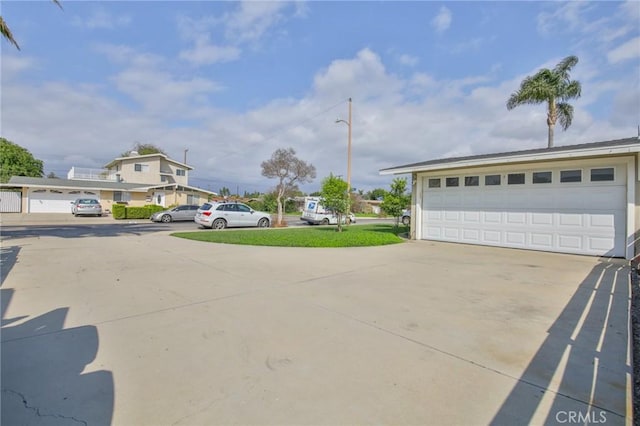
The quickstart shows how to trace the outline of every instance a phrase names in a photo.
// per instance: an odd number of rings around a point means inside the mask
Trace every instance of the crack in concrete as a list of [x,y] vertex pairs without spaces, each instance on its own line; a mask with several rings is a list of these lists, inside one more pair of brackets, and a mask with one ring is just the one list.
[[59,414],[48,414],[42,413],[40,408],[30,406],[24,394],[10,389],[2,389],[2,393],[15,395],[20,398],[23,405],[25,409],[32,411],[39,417],[51,417],[55,418],[71,420],[78,423],[83,425],[88,426],[88,422],[83,420],[78,419],[72,416],[66,416]]

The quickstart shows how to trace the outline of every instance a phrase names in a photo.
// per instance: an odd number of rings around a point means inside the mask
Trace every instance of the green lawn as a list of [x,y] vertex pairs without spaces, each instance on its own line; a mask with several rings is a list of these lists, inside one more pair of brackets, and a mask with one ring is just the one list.
[[[270,246],[297,247],[352,247],[375,246],[399,243],[404,240],[397,235],[392,225],[384,224],[373,224],[371,225],[353,225],[343,227],[343,232],[336,232],[336,226],[319,226],[296,228],[236,230],[228,230],[218,231],[205,229],[194,232],[182,232],[170,234],[173,236],[200,241],[216,243]],[[397,233],[406,232],[406,227],[398,227]]]

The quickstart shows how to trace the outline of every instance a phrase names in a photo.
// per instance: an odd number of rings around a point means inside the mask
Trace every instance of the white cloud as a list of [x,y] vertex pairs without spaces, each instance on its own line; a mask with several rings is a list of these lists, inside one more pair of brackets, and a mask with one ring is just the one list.
[[123,15],[115,16],[109,13],[103,7],[95,7],[92,11],[90,16],[86,17],[75,16],[72,22],[77,26],[89,29],[113,29],[119,27],[126,26],[131,23],[131,17],[127,15]]
[[[187,78],[165,58],[140,52],[126,46],[102,45],[99,49],[123,68],[112,77],[118,89],[129,97],[127,102],[120,101],[100,87],[51,83],[36,85],[11,81],[3,87],[3,136],[31,150],[36,157],[45,160],[45,170],[63,174],[72,166],[100,167],[137,141],[158,144],[171,156],[181,160],[184,148],[189,148],[188,162],[193,165],[192,183],[217,191],[222,186],[244,190],[267,190],[275,184],[260,175],[260,164],[278,148],[294,147],[300,158],[315,164],[319,178],[302,189],[310,192],[318,189],[322,178],[330,173],[346,175],[347,127],[334,121],[347,118],[347,97],[353,97],[353,187],[365,189],[387,186],[391,178],[378,175],[378,169],[447,156],[497,152],[546,146],[546,114],[544,105],[523,106],[507,112],[505,103],[510,93],[518,87],[525,73],[503,81],[495,81],[493,68],[484,75],[470,75],[457,79],[443,80],[424,72],[417,72],[406,78],[391,74],[376,51],[364,48],[351,57],[333,60],[317,72],[307,94],[298,98],[280,98],[245,112],[222,111],[215,108],[207,96],[222,88],[215,81],[193,77]],[[556,145],[627,137],[635,127],[640,108],[633,90],[613,83],[616,77],[596,79],[587,76],[583,84],[594,97],[576,101],[574,123],[567,133],[556,128]],[[584,106],[598,102],[601,93],[615,98],[611,119],[593,119]],[[530,74],[542,67],[554,66],[556,61],[534,67]],[[189,126],[176,125],[175,120],[189,120]]]
[[34,68],[37,63],[33,57],[11,54],[4,54],[1,61],[2,79],[4,83],[21,73]]
[[261,38],[272,28],[285,19],[283,10],[290,5],[285,2],[257,1],[245,0],[240,3],[239,9],[227,15],[225,20],[227,38],[236,42],[242,42],[255,41]]
[[432,19],[431,24],[437,33],[442,33],[447,30],[450,26],[452,21],[452,15],[450,10],[447,7],[443,6],[439,9],[438,15]]
[[619,46],[608,53],[607,57],[610,63],[617,63],[622,61],[636,58],[640,57],[640,37],[635,37]]
[[401,64],[409,66],[413,66],[417,65],[419,61],[418,57],[406,54],[402,54],[398,59]]
[[198,40],[192,49],[183,50],[180,54],[179,57],[195,65],[206,65],[237,60],[241,54],[241,50],[234,46],[218,46],[211,44],[206,40]]

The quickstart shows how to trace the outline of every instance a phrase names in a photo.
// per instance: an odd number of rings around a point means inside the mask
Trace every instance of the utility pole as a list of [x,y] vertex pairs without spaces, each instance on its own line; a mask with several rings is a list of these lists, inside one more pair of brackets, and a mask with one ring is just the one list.
[[349,101],[348,121],[343,120],[341,119],[337,119],[336,122],[337,123],[341,122],[346,124],[348,127],[348,137],[347,160],[347,173],[348,195],[351,191],[351,155],[352,133],[352,98],[348,98],[348,103]]
[[349,98],[349,106],[348,129],[348,154],[347,175],[348,193],[350,197],[351,187],[351,154],[352,132],[352,100],[353,99]]

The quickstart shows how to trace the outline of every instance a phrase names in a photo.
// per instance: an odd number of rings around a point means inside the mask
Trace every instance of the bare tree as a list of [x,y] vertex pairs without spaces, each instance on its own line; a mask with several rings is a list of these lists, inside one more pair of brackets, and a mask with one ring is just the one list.
[[302,183],[311,182],[316,176],[316,171],[314,166],[296,157],[293,147],[287,149],[277,149],[272,155],[270,159],[261,163],[262,171],[262,175],[268,178],[278,179],[278,183],[276,187],[277,217],[276,226],[283,226],[283,198],[298,190],[298,183]]

